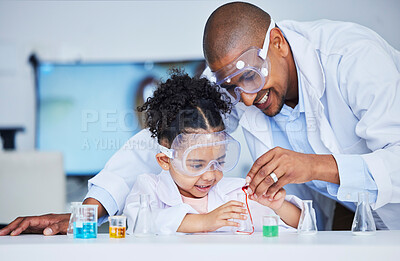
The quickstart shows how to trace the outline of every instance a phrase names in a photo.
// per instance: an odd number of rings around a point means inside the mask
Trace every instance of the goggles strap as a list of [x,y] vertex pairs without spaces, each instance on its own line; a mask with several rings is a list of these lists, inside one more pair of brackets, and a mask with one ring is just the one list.
[[159,145],[160,152],[165,154],[167,157],[172,159],[173,157],[173,150],[171,149],[169,149],[161,145]]
[[270,33],[272,29],[276,26],[274,21],[271,16],[271,19],[270,24],[265,37],[262,49],[260,50],[259,55],[261,58],[265,60],[267,56],[268,49],[270,40]]

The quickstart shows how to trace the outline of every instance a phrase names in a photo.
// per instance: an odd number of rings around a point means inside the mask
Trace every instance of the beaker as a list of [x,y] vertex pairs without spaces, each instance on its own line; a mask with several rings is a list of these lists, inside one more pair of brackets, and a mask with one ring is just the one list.
[[73,229],[74,223],[76,220],[76,214],[77,208],[75,207],[82,205],[82,202],[71,202],[70,210],[71,212],[69,223],[67,231],[67,236],[69,237],[73,237]]
[[247,203],[247,196],[244,191],[239,193],[237,193],[237,197],[236,200],[240,202],[244,203],[245,207],[243,207],[249,211],[247,212],[249,213],[245,214],[246,218],[245,220],[238,219],[234,219],[233,221],[239,223],[240,226],[238,227],[233,227],[233,229],[234,233],[239,234],[252,234],[254,231],[254,229],[250,215],[249,210]]
[[279,233],[279,229],[278,224],[279,220],[279,216],[275,215],[268,215],[263,217],[263,236],[266,237],[277,237]]
[[97,236],[97,214],[98,206],[96,205],[80,205],[76,206],[76,219],[74,223],[73,230],[74,238],[81,238],[85,239],[92,238],[96,238]]
[[140,206],[133,231],[133,234],[138,237],[148,237],[153,236],[155,235],[153,225],[152,214],[150,206],[150,195],[146,194],[141,194],[140,197]]
[[125,238],[126,228],[126,216],[110,216],[109,218],[108,216],[109,224],[109,234],[110,238]]
[[312,200],[303,200],[303,209],[302,209],[300,218],[297,230],[298,234],[305,235],[312,235],[317,233],[317,227],[315,211],[312,206]]
[[368,192],[359,192],[358,195],[358,202],[357,207],[353,221],[352,226],[352,231],[354,235],[371,235],[375,234],[376,230],[376,228],[374,220],[369,202],[368,197]]

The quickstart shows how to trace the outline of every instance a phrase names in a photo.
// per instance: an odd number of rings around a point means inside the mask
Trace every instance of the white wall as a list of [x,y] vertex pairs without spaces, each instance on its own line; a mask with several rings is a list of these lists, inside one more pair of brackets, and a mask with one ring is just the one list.
[[[203,57],[201,44],[203,28],[207,18],[211,12],[225,1],[88,1],[0,1],[0,126],[18,125],[26,127],[26,132],[17,136],[17,148],[23,150],[29,150],[34,148],[34,93],[33,74],[27,60],[30,53],[36,52],[41,59],[56,61],[80,60],[85,61],[116,61],[173,60]],[[400,24],[400,0],[338,0],[334,1],[310,0],[282,0],[280,1],[251,1],[269,12],[276,21],[290,19],[303,21],[323,18],[356,22],[371,28],[377,32],[396,48],[400,50],[400,36],[398,32]]]

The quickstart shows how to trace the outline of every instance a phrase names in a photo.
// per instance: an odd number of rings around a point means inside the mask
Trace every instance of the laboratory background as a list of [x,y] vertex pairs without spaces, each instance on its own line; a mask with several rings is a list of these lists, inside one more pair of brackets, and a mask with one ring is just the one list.
[[[202,49],[202,36],[205,23],[209,15],[219,6],[228,1],[0,1],[0,131],[2,139],[0,148],[0,194],[0,224],[7,224],[18,216],[68,212],[69,202],[82,200],[87,192],[87,180],[100,171],[108,160],[128,139],[142,128],[142,116],[133,109],[150,96],[157,81],[168,78],[168,71],[171,66],[183,68],[191,75],[200,75],[205,67]],[[396,49],[400,51],[400,0],[335,0],[291,0],[271,1],[249,1],[269,12],[275,21],[288,20],[306,21],[326,19],[359,23],[375,31]],[[252,161],[246,146],[242,146],[240,162],[230,176],[243,177],[250,168]],[[241,128],[232,135],[245,145]]]

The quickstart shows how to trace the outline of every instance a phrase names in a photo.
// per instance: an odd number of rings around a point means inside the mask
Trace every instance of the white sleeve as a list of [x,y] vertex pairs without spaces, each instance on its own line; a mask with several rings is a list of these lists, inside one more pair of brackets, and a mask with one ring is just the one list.
[[365,139],[367,146],[372,152],[367,154],[361,155],[367,165],[370,172],[378,188],[377,200],[372,208],[376,209],[388,203],[400,203],[400,118],[399,114],[400,110],[400,54],[397,52],[389,53],[387,49],[375,42],[366,40],[353,47],[354,51],[349,55],[343,57],[339,65],[339,82],[342,93],[356,117],[359,121],[356,126],[355,132],[360,138]]
[[125,204],[125,200],[133,185],[138,175],[144,173],[159,173],[161,170],[154,156],[159,152],[157,140],[152,138],[150,132],[146,129],[141,131],[128,140],[121,149],[114,154],[106,164],[103,170],[98,173],[98,174],[88,181],[88,190],[94,185],[102,188],[111,195],[118,207],[118,214],[122,213],[123,208]]
[[140,205],[140,194],[146,194],[150,195],[150,206],[152,213],[152,222],[155,234],[172,234],[176,232],[187,213],[198,213],[189,205],[184,203],[171,207],[166,205],[162,202],[159,199],[156,192],[157,186],[157,175],[144,174],[139,176],[126,200],[126,204],[124,209],[123,214],[127,216],[128,225],[127,234],[133,234],[133,230]]

